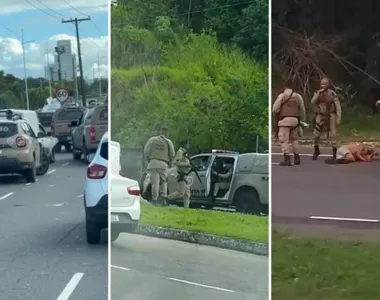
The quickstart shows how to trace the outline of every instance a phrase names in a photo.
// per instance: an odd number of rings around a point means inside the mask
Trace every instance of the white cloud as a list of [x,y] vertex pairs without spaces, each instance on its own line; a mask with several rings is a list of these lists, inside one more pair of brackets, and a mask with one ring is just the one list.
[[[44,67],[49,62],[54,63],[54,49],[57,40],[71,40],[73,54],[77,54],[77,45],[75,37],[64,33],[54,35],[46,41],[39,44],[35,43],[30,43],[25,45],[25,51],[27,72],[27,76],[38,77],[44,77]],[[105,78],[108,74],[108,36],[94,38],[87,38],[81,39],[81,46],[83,69],[85,77],[89,78],[93,78],[93,69],[95,69],[95,75],[98,76],[98,57],[99,55],[100,75]],[[0,67],[7,73],[11,73],[19,77],[23,77],[23,63],[22,46],[21,41],[14,38],[0,38]]]
[[[56,11],[67,9],[73,10],[70,6],[63,1],[51,0],[40,0],[40,2],[33,0],[27,0],[29,1],[21,0],[1,0],[1,7],[0,14],[10,14],[23,12],[29,10],[36,10],[36,7],[42,9],[48,13],[53,13],[44,6],[46,6]],[[66,0],[70,5],[81,12],[85,14],[90,14],[96,12],[107,12],[108,10],[109,0]],[[77,11],[73,11],[74,16],[79,14]],[[28,3],[28,2],[34,4],[32,5]],[[43,6],[41,2],[44,4]]]

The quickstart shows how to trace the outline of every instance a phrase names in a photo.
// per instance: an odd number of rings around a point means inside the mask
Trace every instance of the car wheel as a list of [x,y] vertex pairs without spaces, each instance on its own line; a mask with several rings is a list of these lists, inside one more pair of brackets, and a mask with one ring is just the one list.
[[88,219],[86,219],[86,235],[87,243],[90,244],[99,244],[101,240],[101,229],[99,224]]
[[72,148],[70,144],[65,144],[64,148],[65,146],[65,151],[69,153],[72,151]]
[[242,192],[237,194],[236,197],[235,203],[236,211],[240,213],[261,215],[262,210],[262,206],[259,200],[259,198],[256,192],[254,191],[244,191]]
[[55,163],[56,162],[55,153],[55,149],[53,148],[51,152],[50,159],[50,163]]
[[54,148],[56,154],[57,153],[61,153],[62,147],[63,146],[59,143],[57,143]]
[[118,238],[120,234],[120,233],[116,231],[116,232],[111,230],[111,242],[115,242]]
[[41,157],[41,163],[40,167],[37,168],[36,173],[37,176],[41,176],[46,174],[49,168],[49,158],[47,154],[45,153],[43,153]]
[[24,176],[26,180],[27,183],[35,183],[36,181],[36,171],[35,162],[33,162],[33,164],[32,168],[25,171]]

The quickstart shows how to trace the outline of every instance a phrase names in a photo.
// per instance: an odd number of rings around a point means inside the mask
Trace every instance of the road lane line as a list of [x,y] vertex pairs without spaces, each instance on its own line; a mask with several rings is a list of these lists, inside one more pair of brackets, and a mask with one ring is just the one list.
[[33,183],[27,183],[24,185],[28,186],[32,184]]
[[380,220],[372,219],[353,218],[333,217],[313,216],[312,216],[308,217],[311,219],[320,220],[325,220],[342,221],[360,222],[378,223],[380,222]]
[[[311,153],[300,153],[300,156],[312,157],[314,155]],[[327,154],[320,154],[319,157],[332,157],[332,153],[331,155]],[[271,155],[275,155],[279,156],[281,155],[282,157],[283,153],[273,153],[272,151]]]
[[67,162],[63,164],[62,167],[68,166],[67,165],[71,162]]
[[77,195],[78,198],[82,198],[83,196],[83,194],[79,195]]
[[126,271],[130,271],[132,269],[127,268],[114,265],[111,265],[112,268],[118,269]]
[[49,175],[56,171],[56,169],[52,169],[52,170],[46,173],[46,175]]
[[207,285],[197,283],[185,280],[183,280],[175,278],[170,277],[166,277],[166,279],[173,281],[187,284],[202,287],[217,290],[231,293],[235,293],[235,291],[228,289],[218,287]]
[[1,197],[0,196],[0,200],[3,200],[14,194],[15,193],[11,192]]
[[64,289],[58,297],[57,300],[68,300],[77,286],[84,275],[84,273],[75,273],[68,283]]

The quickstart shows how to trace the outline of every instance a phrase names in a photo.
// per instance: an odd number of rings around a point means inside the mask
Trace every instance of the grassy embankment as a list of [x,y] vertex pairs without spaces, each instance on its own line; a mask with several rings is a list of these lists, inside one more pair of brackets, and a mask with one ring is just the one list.
[[380,281],[380,243],[351,241],[340,241],[329,239],[295,238],[275,231],[272,236],[272,300],[279,300],[360,300],[375,300],[380,299],[380,289],[378,285]]
[[250,241],[268,243],[268,218],[236,213],[231,213],[199,209],[185,209],[178,207],[158,207],[146,204],[142,204],[142,213],[140,223],[170,228],[179,229],[228,237]]

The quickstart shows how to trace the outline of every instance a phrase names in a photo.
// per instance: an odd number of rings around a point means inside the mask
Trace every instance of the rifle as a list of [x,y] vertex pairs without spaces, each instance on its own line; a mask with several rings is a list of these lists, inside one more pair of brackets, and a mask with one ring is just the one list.
[[273,116],[274,124],[275,134],[275,138],[278,138],[279,128],[278,123],[280,120],[280,115],[282,107],[290,100],[294,93],[294,91],[293,89],[290,95],[286,100],[287,101],[282,102],[280,106],[280,109],[278,113],[274,113]]

